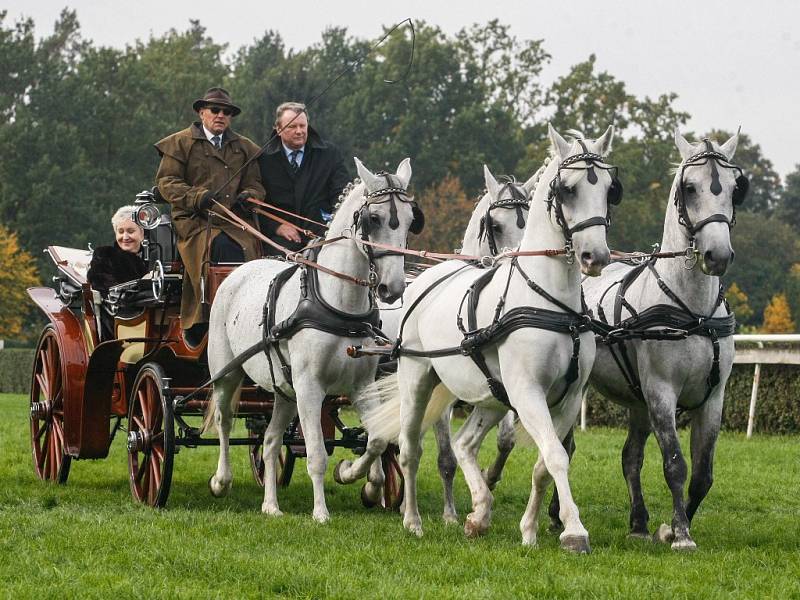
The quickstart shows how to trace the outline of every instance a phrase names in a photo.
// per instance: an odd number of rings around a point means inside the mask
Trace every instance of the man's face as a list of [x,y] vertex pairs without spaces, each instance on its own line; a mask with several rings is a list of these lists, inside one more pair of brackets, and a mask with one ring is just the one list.
[[303,147],[307,141],[308,133],[308,123],[306,114],[302,113],[298,114],[291,110],[285,110],[281,116],[277,128],[281,139],[284,145],[293,150],[297,150]]
[[221,135],[230,125],[232,112],[230,108],[216,105],[210,105],[199,109],[199,115],[204,126],[215,135]]

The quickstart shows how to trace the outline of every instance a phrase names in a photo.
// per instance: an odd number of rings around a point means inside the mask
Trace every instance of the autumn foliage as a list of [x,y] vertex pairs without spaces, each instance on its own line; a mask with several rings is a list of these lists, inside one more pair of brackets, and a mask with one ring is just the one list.
[[792,319],[790,310],[786,295],[781,293],[773,296],[770,302],[764,311],[764,320],[762,328],[762,333],[791,333],[795,331],[795,323]]
[[17,237],[15,233],[0,225],[0,339],[18,337],[22,331],[23,321],[30,307],[26,292],[26,288],[39,284],[34,260],[32,256],[20,248]]
[[474,202],[468,199],[457,177],[447,176],[439,183],[431,188],[426,189],[415,198],[423,212],[425,216],[425,227],[420,235],[411,237],[410,244],[412,248],[450,253],[462,245],[464,233],[474,208]]

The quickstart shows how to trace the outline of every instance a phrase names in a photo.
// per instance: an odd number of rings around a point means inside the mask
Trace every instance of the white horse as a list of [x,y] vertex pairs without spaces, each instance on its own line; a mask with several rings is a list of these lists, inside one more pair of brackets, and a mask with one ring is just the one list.
[[[488,259],[502,250],[517,248],[523,235],[530,201],[530,193],[542,171],[541,169],[523,185],[510,178],[498,180],[484,164],[484,175],[486,191],[476,204],[466,229],[460,253],[467,256],[475,256]],[[448,522],[456,522],[457,517],[452,489],[457,463],[450,444],[449,410],[436,423],[436,437],[439,448],[438,465],[444,488],[444,519]],[[372,456],[367,453],[363,459],[352,461],[344,459],[339,462],[334,472],[334,479],[340,483],[352,483],[365,474]],[[396,339],[399,332],[402,304],[396,301],[393,306],[381,309],[381,329],[389,339]],[[363,490],[363,497],[370,502],[377,502],[380,491],[368,481]],[[453,403],[454,398],[444,386],[439,386],[436,391],[442,398],[449,397]],[[512,412],[511,436],[513,441],[513,416]]]
[[[536,186],[519,252],[566,247],[570,256],[523,255],[502,262],[475,301],[468,326],[496,324],[499,334],[481,347],[485,370],[472,358],[456,353],[425,355],[440,349],[464,349],[462,342],[477,340],[465,335],[454,317],[472,285],[484,272],[454,260],[426,271],[407,289],[407,313],[401,333],[402,348],[397,375],[373,386],[384,396],[384,404],[364,418],[370,435],[390,439],[399,433],[400,461],[405,477],[405,529],[422,536],[422,525],[417,503],[416,479],[421,453],[421,434],[425,424],[439,417],[445,406],[428,405],[433,389],[441,381],[455,397],[488,409],[492,427],[512,408],[541,451],[534,469],[532,493],[520,525],[524,545],[536,544],[538,514],[543,494],[552,476],[562,499],[561,516],[566,528],[561,535],[562,548],[578,552],[589,552],[589,539],[571,495],[567,474],[569,460],[561,442],[577,416],[580,405],[580,393],[594,361],[594,335],[586,329],[581,307],[580,274],[598,275],[610,259],[606,242],[607,202],[613,201],[617,181],[601,158],[610,150],[613,126],[598,139],[569,142],[549,126],[553,157],[541,177],[551,185]],[[490,522],[492,497],[475,458],[482,439],[465,440],[459,431],[454,448],[472,495],[473,512],[466,518],[465,533],[471,536],[486,532]],[[504,386],[509,406],[500,402]]]
[[[744,200],[748,181],[731,161],[737,145],[738,133],[721,145],[707,141],[691,144],[676,130],[674,139],[682,159],[672,184],[664,224],[661,251],[682,252],[688,248],[690,258],[664,259],[652,263],[652,269],[641,264],[637,277],[633,265],[615,264],[607,268],[601,277],[584,282],[587,305],[597,314],[600,309],[613,328],[644,329],[683,328],[678,323],[685,321],[690,335],[684,339],[634,339],[620,343],[600,344],[590,382],[607,398],[630,408],[629,433],[622,452],[622,463],[631,501],[630,534],[635,537],[649,537],[648,524],[649,517],[642,494],[640,478],[645,442],[653,430],[662,453],[664,475],[673,497],[672,526],[662,525],[655,538],[672,542],[672,549],[692,549],[696,546],[689,533],[691,519],[711,486],[714,449],[720,426],[724,389],[734,358],[733,325],[722,300],[719,276],[723,274],[734,257],[730,236],[736,205]],[[683,498],[687,469],[676,431],[676,410],[691,410],[692,421],[691,442],[692,472],[687,504]],[[629,320],[634,310],[642,320]],[[657,318],[666,310],[672,319]],[[716,343],[718,367],[713,366]],[[720,321],[706,321],[713,316]]]
[[[210,373],[220,372],[232,359],[262,339],[264,328],[268,328],[269,353],[261,352],[214,384],[211,406],[221,442],[218,466],[208,485],[215,496],[226,495],[232,484],[228,442],[238,392],[245,374],[266,391],[274,391],[275,407],[264,438],[265,492],[262,512],[279,516],[276,482],[280,446],[289,421],[298,413],[307,451],[307,467],[313,486],[314,499],[313,518],[320,523],[330,519],[322,487],[328,460],[321,428],[321,406],[326,395],[346,395],[357,410],[362,410],[361,389],[374,380],[378,358],[369,357],[357,362],[346,356],[346,346],[373,339],[363,322],[377,316],[372,290],[314,268],[297,268],[284,283],[269,311],[264,307],[273,283],[292,267],[291,263],[267,259],[245,263],[229,276],[219,288],[211,310],[208,354]],[[321,247],[315,261],[323,267],[372,284],[381,300],[391,302],[402,294],[405,288],[404,257],[397,253],[369,248],[361,239],[405,249],[408,233],[418,233],[423,223],[422,213],[405,194],[411,175],[410,161],[406,159],[399,164],[396,175],[373,174],[356,159],[356,167],[361,180],[350,186],[329,227],[326,240],[346,236]],[[380,460],[373,471],[382,483]],[[324,321],[327,330],[320,329],[318,321]]]

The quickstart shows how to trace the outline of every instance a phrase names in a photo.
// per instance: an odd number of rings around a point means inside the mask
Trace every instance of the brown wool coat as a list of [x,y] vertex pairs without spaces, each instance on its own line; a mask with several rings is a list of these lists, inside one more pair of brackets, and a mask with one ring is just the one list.
[[[205,135],[200,123],[196,122],[192,126],[167,137],[155,144],[162,159],[155,179],[160,192],[171,205],[171,214],[178,242],[178,249],[184,264],[184,273],[181,308],[181,323],[183,328],[208,321],[208,309],[201,304],[200,280],[208,242],[206,234],[208,221],[207,213],[200,214],[197,206],[206,191],[216,191],[250,158],[258,152],[258,146],[246,137],[240,136],[229,129],[224,132],[222,151],[217,151]],[[216,196],[228,209],[233,206],[239,193],[245,191],[252,197],[264,200],[265,192],[261,182],[258,164],[254,161],[238,175]],[[216,217],[211,224],[211,240],[223,231],[244,248],[245,260],[257,259],[261,250],[258,240],[239,228]],[[248,215],[247,220],[252,224],[254,220]]]

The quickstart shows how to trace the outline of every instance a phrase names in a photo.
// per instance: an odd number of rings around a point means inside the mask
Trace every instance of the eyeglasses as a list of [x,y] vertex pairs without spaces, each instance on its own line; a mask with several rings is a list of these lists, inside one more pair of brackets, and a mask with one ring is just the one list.
[[224,108],[217,106],[210,106],[212,107],[207,107],[212,113],[216,115],[217,114],[221,111],[226,116],[231,116],[233,112],[232,109],[228,108]]

